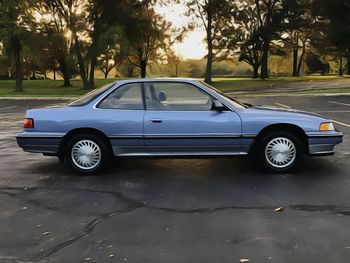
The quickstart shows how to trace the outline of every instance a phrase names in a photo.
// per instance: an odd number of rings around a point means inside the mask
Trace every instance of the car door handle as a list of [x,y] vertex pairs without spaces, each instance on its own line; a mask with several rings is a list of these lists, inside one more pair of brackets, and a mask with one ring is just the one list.
[[152,119],[150,120],[154,123],[161,123],[162,121],[162,119]]

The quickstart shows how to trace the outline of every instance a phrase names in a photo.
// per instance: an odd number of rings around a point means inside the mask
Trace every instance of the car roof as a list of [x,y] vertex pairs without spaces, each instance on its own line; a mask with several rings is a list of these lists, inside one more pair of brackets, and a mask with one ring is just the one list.
[[140,82],[154,82],[158,81],[165,82],[169,81],[170,82],[177,82],[175,81],[181,82],[185,82],[194,83],[194,82],[198,83],[198,80],[189,78],[139,78],[137,79],[131,79],[119,80],[115,82],[118,84],[122,84]]

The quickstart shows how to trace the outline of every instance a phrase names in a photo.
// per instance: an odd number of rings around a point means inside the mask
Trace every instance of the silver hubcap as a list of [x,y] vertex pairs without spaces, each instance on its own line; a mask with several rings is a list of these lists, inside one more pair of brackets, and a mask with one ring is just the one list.
[[275,138],[268,143],[265,149],[265,155],[266,159],[269,163],[271,165],[276,168],[284,168],[288,166],[293,163],[296,157],[296,148],[293,142],[290,140],[286,138],[282,137],[277,137],[279,138]]
[[88,170],[92,169],[98,166],[101,160],[101,151],[99,145],[94,142],[90,140],[81,140],[76,143],[72,148],[71,155],[71,157],[75,165],[81,169]]

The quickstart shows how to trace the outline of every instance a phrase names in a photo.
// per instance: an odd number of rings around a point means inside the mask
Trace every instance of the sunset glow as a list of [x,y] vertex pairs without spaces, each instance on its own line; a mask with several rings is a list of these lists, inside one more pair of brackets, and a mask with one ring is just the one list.
[[[194,31],[188,33],[185,37],[183,43],[176,43],[173,47],[177,55],[181,56],[184,59],[199,59],[204,57],[207,52],[205,44],[203,42],[205,38],[205,33],[204,28],[199,28]],[[178,27],[186,26],[191,20],[191,18],[185,15],[187,9],[186,5],[176,4],[165,6],[159,6],[159,5],[155,7],[156,12],[164,16],[165,19],[173,24],[173,26]]]

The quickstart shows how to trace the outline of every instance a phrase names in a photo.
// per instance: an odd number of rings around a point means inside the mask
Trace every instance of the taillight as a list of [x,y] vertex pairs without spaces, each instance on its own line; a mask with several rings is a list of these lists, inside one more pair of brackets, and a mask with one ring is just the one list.
[[26,129],[30,128],[34,128],[34,120],[31,118],[25,118],[23,124],[23,128],[27,128]]

